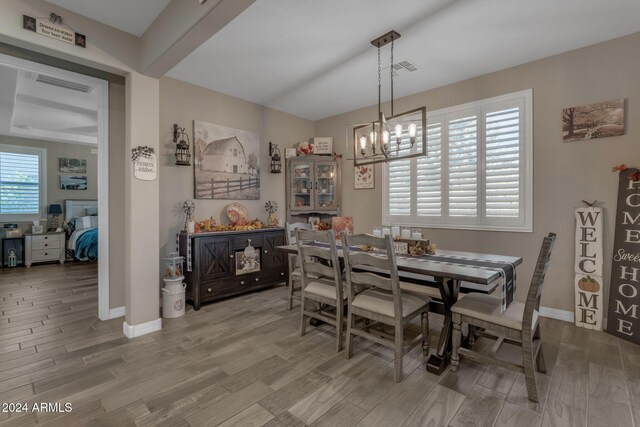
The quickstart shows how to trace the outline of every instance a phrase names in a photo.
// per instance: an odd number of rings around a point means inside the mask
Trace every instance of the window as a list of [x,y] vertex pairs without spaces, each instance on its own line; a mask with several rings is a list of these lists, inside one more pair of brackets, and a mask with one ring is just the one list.
[[383,223],[443,228],[513,231],[532,231],[532,121],[531,90],[520,92],[428,113],[427,139],[428,156],[390,162],[383,166]]
[[0,145],[0,219],[4,221],[9,220],[29,220],[40,219],[45,203],[46,205],[44,187],[46,149],[15,146]]

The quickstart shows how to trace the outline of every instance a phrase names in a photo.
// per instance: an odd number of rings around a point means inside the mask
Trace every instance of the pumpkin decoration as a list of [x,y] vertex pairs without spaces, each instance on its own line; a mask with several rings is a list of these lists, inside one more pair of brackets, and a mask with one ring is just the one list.
[[591,277],[587,275],[586,277],[581,278],[578,282],[578,286],[582,291],[589,292],[595,292],[599,291],[600,287],[600,285],[596,280]]

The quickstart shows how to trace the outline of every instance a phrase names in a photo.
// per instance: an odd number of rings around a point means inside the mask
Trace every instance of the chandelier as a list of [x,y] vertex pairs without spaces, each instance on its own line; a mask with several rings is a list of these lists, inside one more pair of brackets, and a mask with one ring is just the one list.
[[[371,41],[371,45],[377,47],[378,67],[378,115],[377,120],[366,124],[355,126],[353,130],[354,164],[357,166],[391,161],[426,155],[427,151],[426,136],[426,106],[394,115],[394,41],[400,37],[399,33],[393,30]],[[390,52],[390,80],[391,102],[391,115],[387,118],[381,108],[382,79],[381,58],[381,47],[391,43]]]

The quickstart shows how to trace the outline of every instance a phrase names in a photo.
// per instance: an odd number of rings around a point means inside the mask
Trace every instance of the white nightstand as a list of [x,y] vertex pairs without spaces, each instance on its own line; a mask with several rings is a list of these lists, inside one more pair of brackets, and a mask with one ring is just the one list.
[[25,266],[28,267],[34,263],[58,261],[62,264],[65,262],[65,236],[64,232],[59,232],[51,231],[40,234],[25,233],[24,237],[25,241]]

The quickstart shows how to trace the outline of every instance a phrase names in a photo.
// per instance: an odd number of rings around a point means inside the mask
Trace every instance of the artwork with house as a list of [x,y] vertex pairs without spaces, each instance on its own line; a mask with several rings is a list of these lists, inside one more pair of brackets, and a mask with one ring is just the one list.
[[259,164],[260,144],[259,135],[246,131],[194,120],[194,138],[195,142],[194,153],[194,198],[199,199],[260,199],[260,168]]

